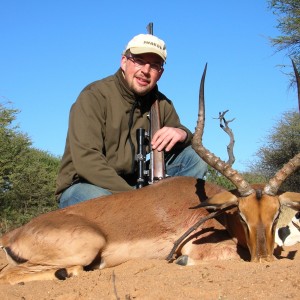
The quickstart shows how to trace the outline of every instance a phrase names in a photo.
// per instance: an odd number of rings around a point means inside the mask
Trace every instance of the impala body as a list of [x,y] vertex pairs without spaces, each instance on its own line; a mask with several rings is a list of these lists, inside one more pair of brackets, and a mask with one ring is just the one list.
[[228,210],[217,219],[210,219],[181,242],[175,252],[176,262],[187,265],[197,264],[200,260],[239,258],[237,244],[248,248],[251,261],[269,261],[273,260],[275,230],[281,206],[286,205],[296,210],[300,210],[300,193],[288,192],[279,192],[279,187],[284,180],[300,167],[300,153],[293,158],[264,186],[250,186],[240,174],[202,146],[202,138],[204,127],[204,83],[206,67],[201,82],[199,100],[199,117],[193,140],[193,148],[206,162],[230,180],[236,186],[237,190],[229,191],[209,183],[189,177],[180,177],[168,178],[145,188],[94,199],[40,216],[21,227],[3,235],[0,241],[0,245],[6,253],[9,264],[0,272],[0,283],[13,283],[56,278],[63,279],[77,274],[84,269],[95,269],[115,266],[128,260],[136,258],[165,259],[176,241],[192,226],[200,219],[208,214],[207,209]]
[[[190,209],[222,189],[209,183],[189,177],[174,177],[159,182],[154,185],[133,191],[108,196],[91,200],[39,216],[23,226],[6,234],[1,238],[0,243],[6,252],[11,265],[0,273],[0,281],[14,283],[40,279],[51,279],[62,276],[68,277],[81,271],[83,267],[89,269],[111,267],[135,258],[165,259],[170,251],[175,241],[179,237],[200,218],[208,214],[206,209]],[[237,257],[237,246],[232,240],[222,225],[213,218],[184,242],[178,250],[176,256],[185,255],[188,259],[185,264],[194,264],[197,260],[218,259],[226,259]]]

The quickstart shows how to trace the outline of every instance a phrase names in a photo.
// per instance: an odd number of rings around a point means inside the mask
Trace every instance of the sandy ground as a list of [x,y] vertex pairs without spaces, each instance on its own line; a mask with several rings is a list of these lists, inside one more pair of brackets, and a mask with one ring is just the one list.
[[[27,300],[57,299],[62,300],[89,299],[93,300],[104,299],[300,299],[300,282],[299,269],[300,257],[299,253],[300,245],[287,248],[282,254],[282,258],[271,263],[263,264],[240,261],[218,261],[204,262],[200,265],[184,267],[157,260],[140,260],[130,261],[113,268],[87,272],[78,277],[74,277],[63,281],[46,281],[32,282],[14,286],[6,285],[0,285],[0,299]],[[5,264],[4,257],[1,253],[0,262],[1,267]]]
[[[131,299],[265,299],[300,299],[300,282],[299,269],[300,257],[299,253],[300,244],[292,247],[286,247],[279,259],[271,263],[253,263],[242,261],[216,261],[204,262],[200,265],[185,267],[159,260],[138,260],[130,261],[116,267],[102,270],[87,272],[77,277],[70,278],[64,281],[44,281],[32,282],[13,286],[7,285],[0,285],[0,300],[38,300],[49,299],[66,300]],[[4,256],[1,252],[0,259],[0,268],[6,264]]]

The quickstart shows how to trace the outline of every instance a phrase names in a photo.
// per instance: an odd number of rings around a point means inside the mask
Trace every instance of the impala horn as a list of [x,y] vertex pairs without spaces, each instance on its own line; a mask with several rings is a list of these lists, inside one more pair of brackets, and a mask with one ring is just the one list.
[[276,195],[278,190],[281,185],[285,180],[288,177],[296,171],[300,166],[300,153],[298,153],[287,163],[277,172],[273,178],[269,180],[269,183],[265,186],[264,191],[265,194],[273,196]]
[[199,98],[199,108],[197,124],[193,138],[192,143],[192,147],[196,152],[206,163],[219,172],[228,179],[235,185],[242,197],[247,196],[254,192],[250,184],[245,181],[241,175],[228,164],[223,161],[218,157],[205,148],[202,143],[202,139],[204,130],[205,116],[204,90],[204,86],[207,67],[207,63],[203,72],[200,85]]

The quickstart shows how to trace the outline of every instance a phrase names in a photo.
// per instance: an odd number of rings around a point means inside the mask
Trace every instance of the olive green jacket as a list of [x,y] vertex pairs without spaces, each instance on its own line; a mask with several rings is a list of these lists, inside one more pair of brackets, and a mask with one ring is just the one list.
[[58,196],[75,181],[82,180],[106,189],[114,193],[133,189],[123,177],[135,173],[135,157],[137,148],[136,133],[137,128],[144,128],[148,133],[150,124],[148,117],[151,105],[158,97],[162,126],[175,127],[185,130],[188,135],[185,143],[177,143],[176,147],[185,147],[191,143],[192,135],[188,129],[182,125],[171,101],[158,91],[157,87],[148,95],[141,97],[130,91],[120,68],[114,75],[92,83],[83,89],[76,101],[71,108],[65,149],[62,159],[57,181],[56,195]]

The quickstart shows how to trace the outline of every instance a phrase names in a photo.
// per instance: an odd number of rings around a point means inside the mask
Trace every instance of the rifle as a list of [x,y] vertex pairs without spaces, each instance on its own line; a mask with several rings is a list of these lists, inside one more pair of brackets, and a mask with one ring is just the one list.
[[[151,149],[150,156],[149,178],[149,183],[151,184],[156,182],[166,177],[165,170],[164,156],[164,152],[163,151],[159,151],[156,149]],[[161,128],[160,115],[158,100],[155,100],[151,107],[150,114],[150,141],[152,140],[153,136],[156,132],[158,130]],[[150,146],[151,148],[151,143]]]
[[138,163],[138,175],[136,188],[140,188],[146,185],[146,182],[145,177],[149,174],[146,170],[146,160],[145,141],[145,129],[141,128],[140,128],[136,130],[137,145],[138,147],[137,152],[136,159]]
[[[137,188],[140,188],[146,185],[145,177],[148,176],[148,184],[154,183],[166,177],[165,171],[164,152],[156,150],[151,148],[151,141],[154,134],[161,128],[160,115],[158,100],[155,100],[151,107],[150,112],[150,132],[148,136],[150,140],[149,142],[150,152],[150,163],[148,172],[146,169],[145,138],[147,135],[144,129],[141,128],[137,129],[137,141],[138,149],[136,159],[138,162],[138,171]],[[147,26],[147,30],[149,34],[153,34],[153,23],[149,23]]]
[[[137,151],[136,160],[138,163],[138,169],[137,188],[141,188],[147,184],[152,184],[166,177],[165,169],[164,152],[156,150],[151,148],[151,141],[154,134],[161,128],[160,115],[158,100],[155,100],[151,107],[150,112],[150,132],[146,133],[145,129],[141,128],[137,129],[136,134],[138,148]],[[150,149],[150,157],[149,170],[146,169],[146,151],[145,149],[148,142]]]
[[150,22],[147,26],[146,28],[148,33],[149,34],[153,35],[153,22]]

